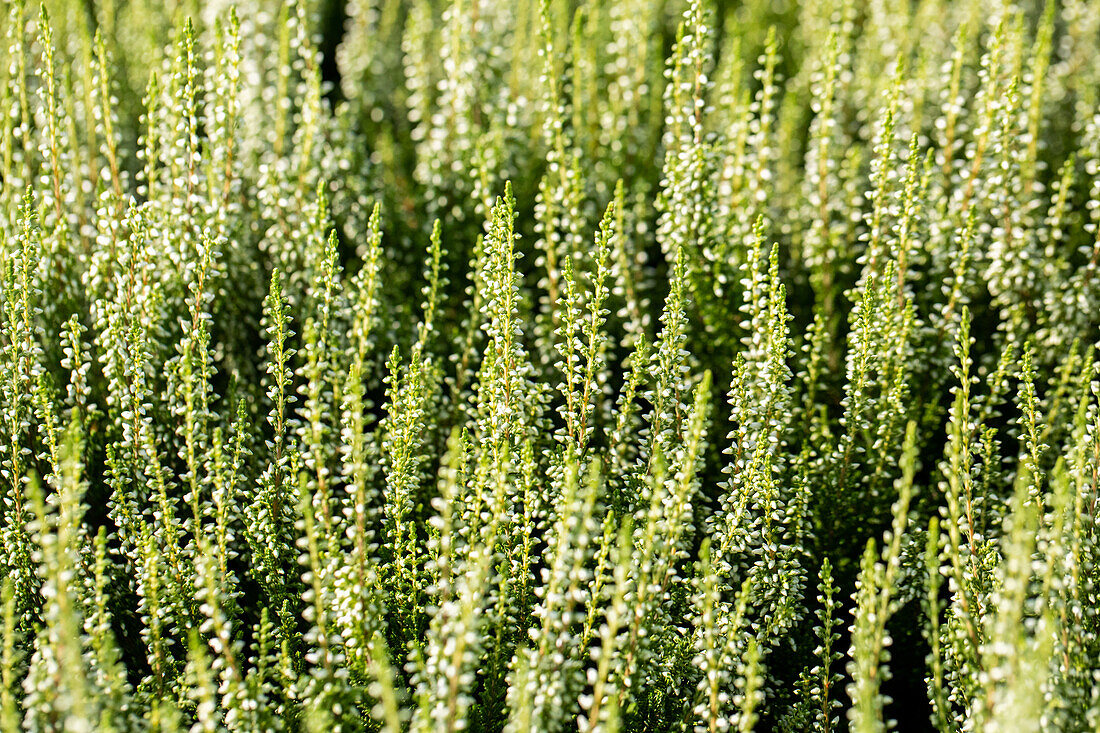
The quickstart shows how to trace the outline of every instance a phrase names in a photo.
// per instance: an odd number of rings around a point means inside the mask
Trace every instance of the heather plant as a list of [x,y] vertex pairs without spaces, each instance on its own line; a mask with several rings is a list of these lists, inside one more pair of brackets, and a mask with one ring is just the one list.
[[1100,4],[1092,0],[804,0],[237,0],[0,0],[0,731],[887,731],[1094,731],[1100,729]]

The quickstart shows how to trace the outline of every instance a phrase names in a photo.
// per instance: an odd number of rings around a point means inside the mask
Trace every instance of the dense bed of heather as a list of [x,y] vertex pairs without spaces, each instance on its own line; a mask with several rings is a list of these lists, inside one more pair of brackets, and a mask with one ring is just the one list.
[[886,731],[1095,731],[1100,723],[1100,3],[1095,0],[743,0],[239,0],[49,0],[44,8],[3,0],[0,11],[0,639],[0,731]]

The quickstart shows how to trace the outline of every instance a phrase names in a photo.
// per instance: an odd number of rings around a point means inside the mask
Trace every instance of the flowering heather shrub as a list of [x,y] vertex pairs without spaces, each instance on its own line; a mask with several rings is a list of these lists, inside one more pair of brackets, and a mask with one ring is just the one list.
[[1100,729],[1100,6],[1093,0],[808,1],[586,0],[209,0],[2,0],[0,87],[0,731],[887,731],[1092,731]]

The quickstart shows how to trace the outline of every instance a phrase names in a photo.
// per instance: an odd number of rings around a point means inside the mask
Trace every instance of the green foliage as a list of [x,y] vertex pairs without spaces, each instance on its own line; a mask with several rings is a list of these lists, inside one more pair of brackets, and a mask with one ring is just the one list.
[[1090,0],[859,2],[668,0],[170,0],[2,0],[0,25],[0,731],[887,731],[1096,731],[1100,725],[1100,113],[1100,3]]

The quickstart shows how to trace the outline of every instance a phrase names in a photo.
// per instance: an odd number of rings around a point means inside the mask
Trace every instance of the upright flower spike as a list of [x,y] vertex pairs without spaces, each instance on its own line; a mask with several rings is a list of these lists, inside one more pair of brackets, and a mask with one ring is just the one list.
[[[696,718],[695,731],[711,733],[730,730],[734,722],[738,723],[740,728],[752,730],[752,716],[735,713],[732,709],[730,690],[736,686],[736,677],[743,658],[750,655],[749,648],[756,644],[747,627],[746,611],[753,593],[753,578],[746,579],[737,593],[733,604],[722,600],[722,591],[718,584],[719,573],[712,563],[712,545],[707,537],[700,551],[700,562],[698,602],[701,607],[695,635],[697,652],[695,663],[699,665],[703,675],[698,684],[697,699],[693,712]],[[756,706],[755,694],[741,695],[743,701],[753,697],[751,705]]]
[[234,234],[238,226],[237,216],[241,208],[239,197],[243,187],[240,158],[242,153],[237,139],[240,134],[242,69],[241,24],[235,7],[231,7],[224,23],[220,18],[215,25],[216,35],[221,41],[215,50],[215,63],[208,67],[206,83],[213,93],[207,97],[204,118],[213,122],[208,182],[208,199],[219,204],[211,206],[210,218],[223,236]]
[[188,664],[185,673],[187,684],[187,691],[195,710],[196,721],[193,729],[207,733],[212,733],[220,729],[223,721],[218,702],[216,678],[212,667],[212,663],[197,632],[193,630],[188,636],[189,640]]
[[214,656],[210,667],[217,673],[219,697],[218,706],[224,713],[224,722],[230,730],[242,730],[249,715],[246,692],[243,686],[241,667],[243,646],[235,636],[232,623],[223,606],[220,574],[218,570],[218,559],[212,546],[202,542],[196,564],[196,598],[201,602],[200,611],[204,617],[199,630],[210,637],[208,643]]
[[651,363],[654,385],[650,400],[653,406],[648,425],[648,466],[652,469],[654,457],[659,454],[666,459],[676,453],[677,442],[682,436],[689,376],[687,342],[687,293],[688,289],[686,253],[679,247],[661,320],[663,327],[654,349]]
[[685,290],[700,313],[707,338],[720,341],[725,337],[720,326],[726,316],[722,302],[723,284],[729,280],[729,260],[736,260],[736,255],[726,251],[724,241],[717,233],[718,223],[714,221],[716,158],[712,145],[704,138],[710,83],[708,58],[711,35],[709,7],[701,0],[695,0],[686,8],[666,74],[670,80],[665,90],[667,123],[662,189],[657,201],[661,215],[658,225],[657,238],[667,261],[684,270],[687,283]]
[[572,259],[565,260],[561,269],[562,291],[559,301],[559,307],[561,324],[557,332],[559,339],[555,346],[562,359],[556,365],[561,374],[561,383],[559,388],[565,403],[560,412],[564,420],[564,434],[561,440],[575,446],[578,440],[581,385],[579,383],[583,368],[580,364],[583,348],[580,335],[581,325],[581,298],[576,281]]
[[628,222],[633,221],[628,216],[624,185],[621,179],[616,185],[614,198],[615,212],[610,273],[612,277],[611,293],[620,304],[615,314],[622,323],[623,335],[621,341],[624,348],[634,347],[637,340],[645,335],[649,326],[651,317],[648,311],[649,301],[644,288],[644,279],[638,276],[645,262],[645,254],[637,249],[634,233],[628,230]]
[[581,411],[577,434],[583,450],[591,439],[596,417],[601,415],[598,402],[602,396],[607,376],[605,368],[607,337],[604,331],[606,317],[610,314],[605,304],[610,292],[607,284],[614,233],[614,221],[620,201],[616,198],[610,202],[600,223],[596,239],[596,248],[592,278],[592,292],[588,302],[585,324],[583,330],[585,345],[585,365],[583,373],[581,398],[579,402]]
[[358,364],[353,364],[347,380],[347,387],[344,393],[341,422],[343,478],[347,495],[342,501],[344,518],[352,559],[339,570],[336,582],[338,586],[336,619],[348,653],[349,665],[364,680],[378,667],[374,655],[381,653],[374,648],[381,642],[376,637],[387,628],[381,620],[385,615],[384,597],[377,565],[376,549],[381,539],[377,531],[377,507],[379,503],[374,463],[379,447],[367,430],[364,400],[364,387]]
[[192,515],[189,521],[194,539],[198,543],[201,533],[201,518],[203,514],[205,479],[201,458],[209,449],[209,426],[214,417],[210,404],[212,396],[211,380],[215,373],[210,346],[210,323],[212,319],[208,309],[209,294],[206,289],[212,262],[216,256],[213,241],[205,237],[201,245],[201,260],[194,280],[191,284],[190,326],[179,347],[180,353],[177,364],[179,385],[176,391],[174,410],[180,417],[183,447],[180,454],[186,465],[187,499]]
[[881,692],[881,683],[889,679],[889,668],[884,664],[889,658],[886,648],[891,644],[885,625],[898,606],[893,589],[901,567],[901,554],[917,465],[916,425],[910,422],[906,434],[905,453],[902,459],[903,475],[898,481],[898,498],[894,505],[892,526],[885,538],[880,562],[873,540],[869,541],[861,563],[857,589],[852,598],[856,603],[851,631],[852,637],[848,670],[851,680],[847,689],[853,705],[847,713],[852,729],[859,731],[885,731],[886,725],[883,717],[886,700]]
[[437,371],[418,353],[414,353],[406,370],[395,347],[388,364],[386,418],[383,424],[383,434],[379,448],[385,472],[383,517],[384,539],[390,555],[389,562],[383,569],[383,579],[390,595],[387,605],[393,610],[399,634],[409,642],[415,640],[421,621],[419,614],[424,552],[416,527],[419,504],[420,487],[423,480],[423,440],[429,419],[427,413],[437,380]]
[[[472,476],[471,495],[461,497],[461,501],[474,504],[472,512],[460,517],[446,517],[439,525],[441,554],[436,562],[443,561],[437,594],[438,610],[431,618],[422,652],[416,655],[415,702],[410,729],[416,731],[440,730],[449,732],[467,727],[468,713],[475,700],[473,666],[485,650],[486,638],[482,634],[496,555],[495,549],[504,522],[503,495],[508,477],[500,465],[483,463],[477,468],[487,474]],[[444,506],[458,499],[459,480],[469,446],[456,440],[451,453],[451,471],[444,477],[440,504]],[[460,541],[464,543],[465,553],[461,556],[451,554]]]
[[37,593],[38,581],[32,560],[32,546],[26,529],[31,516],[25,488],[32,472],[33,449],[29,441],[33,418],[32,397],[39,377],[42,373],[39,325],[41,292],[38,277],[41,247],[40,232],[33,208],[33,200],[29,191],[24,197],[20,220],[20,232],[12,250],[5,250],[2,286],[4,295],[3,316],[7,338],[3,346],[5,423],[5,441],[2,464],[5,481],[4,521],[1,535],[6,557],[6,570],[14,585],[14,595],[20,614],[29,611],[33,605],[32,596]]
[[21,730],[21,714],[17,684],[17,677],[22,654],[19,648],[16,614],[17,609],[13,582],[9,579],[5,579],[3,587],[3,627],[2,650],[0,650],[0,682],[3,686],[0,692],[0,725],[6,733],[14,733]]
[[92,572],[91,602],[84,618],[84,632],[88,639],[90,679],[102,700],[99,724],[108,729],[122,728],[136,724],[134,716],[133,690],[126,676],[125,659],[120,650],[112,623],[112,616],[109,608],[112,579],[107,547],[107,534],[105,528],[101,528],[94,539],[95,557]]
[[898,123],[900,88],[903,73],[899,64],[895,71],[894,81],[878,121],[875,136],[874,156],[871,162],[871,211],[866,220],[867,233],[864,239],[866,248],[860,259],[863,269],[860,280],[864,283],[871,273],[879,273],[892,252],[887,240],[887,235],[896,216],[895,208],[892,203],[895,182],[893,174],[896,159],[895,138]]
[[591,437],[596,409],[593,399],[599,396],[599,380],[604,377],[601,361],[605,358],[606,337],[603,331],[604,321],[608,313],[604,306],[608,293],[606,281],[608,275],[615,201],[611,201],[606,211],[597,234],[591,292],[582,296],[575,277],[571,260],[567,260],[563,269],[564,291],[562,295],[563,307],[563,321],[559,330],[560,340],[556,347],[563,358],[559,364],[563,380],[560,390],[564,396],[565,404],[562,411],[565,423],[564,439],[582,455]]
[[761,85],[750,106],[750,120],[748,128],[746,163],[747,168],[745,205],[736,220],[735,234],[742,236],[749,231],[756,217],[767,214],[765,206],[769,199],[774,162],[777,152],[773,147],[772,135],[776,119],[776,99],[779,93],[777,71],[779,61],[778,38],[775,26],[770,26],[767,31],[763,53],[758,60],[758,68],[754,73],[754,77]]
[[266,447],[269,457],[267,467],[258,479],[258,490],[249,510],[246,535],[252,555],[252,561],[277,607],[284,597],[286,583],[283,576],[289,557],[288,521],[293,478],[290,471],[289,420],[295,397],[291,388],[292,372],[288,364],[295,353],[288,342],[293,337],[279,270],[272,273],[268,297],[265,301],[265,328],[268,338],[267,373],[270,379],[267,394],[271,408],[268,414],[271,436]]
[[[28,77],[28,68],[27,17],[25,0],[19,0],[8,4],[4,38],[9,62],[4,72],[5,130],[0,146],[3,150],[4,176],[2,192],[5,205],[10,208],[23,194],[27,186],[32,184],[37,160],[37,153],[33,146],[32,110],[30,106],[31,88]],[[3,216],[5,234],[14,231],[18,221],[7,212]]]
[[[606,8],[610,39],[604,51],[609,57],[605,67],[608,78],[605,98],[607,109],[601,117],[601,129],[606,131],[608,139],[619,142],[601,151],[610,157],[606,165],[609,177],[606,182],[609,187],[617,177],[633,190],[641,186],[650,186],[651,168],[661,164],[660,160],[652,160],[649,155],[660,138],[661,90],[664,85],[660,42],[653,30],[659,23],[660,7],[647,0],[628,0],[624,2],[609,3]],[[647,98],[651,99],[648,110],[644,104],[634,103]]]
[[313,495],[307,472],[298,471],[298,513],[301,518],[295,525],[301,533],[297,543],[302,551],[298,562],[305,570],[301,577],[304,590],[301,597],[303,604],[301,617],[308,626],[302,637],[305,661],[309,664],[308,671],[296,680],[293,690],[298,701],[301,714],[307,728],[343,731],[352,715],[354,698],[345,672],[347,656],[334,622],[337,586],[334,576],[338,560],[329,529],[317,522],[317,498]]
[[840,162],[837,149],[842,147],[846,136],[840,123],[839,96],[843,82],[842,54],[847,51],[847,37],[840,19],[834,16],[824,54],[813,74],[811,83],[813,96],[811,106],[814,116],[810,129],[811,142],[807,149],[805,164],[804,194],[812,214],[813,224],[803,236],[803,258],[810,271],[811,282],[830,334],[836,327],[836,303],[841,292],[838,284],[845,273],[849,258],[844,250],[845,245],[835,221],[842,216],[839,174]]
[[375,204],[368,223],[367,234],[367,247],[362,267],[352,276],[351,287],[354,293],[350,298],[354,314],[349,336],[351,343],[351,362],[357,365],[364,378],[369,377],[368,368],[371,363],[368,359],[378,338],[375,327],[379,309],[380,274],[382,263],[382,231],[380,205]]
[[419,160],[412,174],[424,188],[428,215],[455,222],[457,226],[449,230],[457,234],[462,231],[461,241],[470,242],[493,207],[494,193],[508,177],[501,168],[506,165],[501,145],[506,138],[508,107],[503,81],[508,69],[502,53],[508,37],[504,30],[514,27],[513,7],[487,4],[482,0],[460,0],[443,7],[438,42],[423,50],[443,62],[435,71],[437,77],[434,113],[420,119],[415,142]]
[[584,200],[585,187],[579,154],[574,148],[570,131],[565,124],[570,111],[563,100],[562,81],[559,77],[559,52],[555,50],[549,0],[539,0],[539,55],[542,60],[543,112],[543,140],[547,150],[546,159],[547,171],[540,182],[535,211],[540,255],[535,264],[547,273],[538,286],[545,291],[541,305],[548,333],[543,339],[549,344],[550,335],[575,326],[569,323],[576,296],[568,292],[573,269],[578,261],[581,250],[582,231],[585,223]]
[[28,486],[36,518],[33,526],[41,567],[43,606],[41,613],[43,625],[38,632],[23,684],[25,710],[24,725],[33,728],[47,727],[50,717],[61,716],[73,726],[90,728],[97,717],[99,702],[85,661],[82,636],[83,618],[80,588],[73,581],[82,559],[80,553],[83,542],[84,490],[84,467],[81,459],[80,436],[75,430],[69,430],[66,436],[52,488],[56,491],[48,508],[40,485],[34,480]]
[[[789,423],[791,373],[787,364],[790,352],[785,288],[779,280],[778,249],[774,246],[766,268],[763,259],[763,222],[758,220],[744,269],[743,287],[746,294],[743,351],[737,355],[729,398],[733,428],[726,438],[732,442],[725,452],[732,458],[723,470],[728,477],[722,484],[721,508],[710,525],[721,556],[715,562],[715,572],[721,577],[722,587],[735,587],[744,579],[753,579],[757,590],[748,607],[751,618],[771,635],[798,622],[805,576],[806,503],[796,477],[791,488],[783,488],[784,477],[790,476],[785,447],[793,426]],[[765,577],[773,579],[771,583],[760,582]]]
[[1017,401],[1021,414],[1022,431],[1021,472],[1021,480],[1027,485],[1029,500],[1035,503],[1041,525],[1045,522],[1042,459],[1042,455],[1048,447],[1041,440],[1038,408],[1032,350],[1030,344],[1023,353],[1021,365],[1021,386]]
[[623,657],[620,663],[617,695],[620,708],[659,660],[654,638],[671,624],[667,607],[661,603],[683,579],[679,573],[680,566],[693,539],[689,519],[693,511],[692,504],[699,489],[700,458],[706,447],[709,412],[710,373],[706,372],[695,390],[692,409],[685,429],[682,449],[672,453],[673,460],[668,465],[659,443],[650,461],[650,472],[647,477],[649,505],[638,507],[634,517],[633,548],[630,564],[637,573],[622,592],[634,594],[634,603],[628,614],[628,638],[619,652]]
[[43,174],[42,209],[45,220],[44,224],[51,230],[59,229],[64,232],[70,229],[67,219],[68,177],[72,172],[72,163],[67,159],[68,147],[63,127],[60,70],[56,69],[53,35],[49,16],[43,4],[38,19],[41,34],[39,40],[43,48],[44,62],[44,84],[40,89],[46,120],[46,129],[41,145],[40,155],[45,163]]
[[[1006,731],[1018,725],[1020,730],[1039,730],[1045,706],[1042,693],[1048,673],[1045,662],[1050,659],[1051,646],[1056,632],[1051,612],[1042,598],[1033,599],[1029,591],[1030,579],[1043,560],[1036,560],[1036,539],[1042,519],[1041,511],[1029,497],[1027,483],[1020,482],[1012,503],[1009,531],[1002,539],[1004,558],[998,572],[999,578],[987,624],[988,636],[982,650],[982,666],[990,672],[982,678],[983,685],[973,703],[974,717],[992,731]],[[1025,626],[1023,618],[1033,613],[1034,622]]]
[[[539,729],[555,729],[568,720],[584,682],[582,670],[583,656],[577,653],[577,636],[575,632],[590,575],[587,568],[592,556],[591,543],[598,528],[594,516],[601,481],[594,470],[586,477],[580,475],[581,465],[576,456],[567,454],[565,461],[564,487],[560,500],[562,508],[549,536],[549,562],[544,574],[543,585],[535,592],[541,597],[533,612],[540,625],[531,631],[531,645],[517,652],[530,677],[524,684],[538,690],[530,704],[523,704],[523,697],[516,697],[512,703],[513,714],[505,730],[523,730],[520,723]],[[516,695],[530,694],[525,689],[513,686]],[[523,715],[515,717],[517,710]]]
[[984,601],[982,592],[984,569],[980,567],[982,535],[974,510],[980,498],[973,477],[974,448],[971,444],[972,417],[971,388],[973,383],[969,310],[964,309],[956,342],[957,365],[954,370],[959,381],[949,418],[947,455],[948,464],[943,470],[947,483],[944,489],[947,513],[945,545],[953,581],[950,624],[960,629],[958,640],[944,652],[954,655],[953,663],[967,673],[975,671],[979,662],[978,646],[981,635],[979,610]]
[[827,557],[822,562],[819,577],[819,591],[818,600],[821,605],[817,615],[814,633],[818,640],[818,645],[815,649],[816,663],[811,671],[816,683],[814,690],[814,718],[817,729],[828,732],[836,730],[839,724],[839,717],[835,711],[843,706],[835,689],[844,679],[836,668],[844,654],[835,644],[842,638],[835,629],[842,622],[837,613],[841,604],[835,597],[837,589],[834,583],[832,566]]
[[449,282],[446,276],[445,250],[442,244],[442,233],[441,222],[437,219],[433,224],[428,246],[425,282],[422,292],[425,301],[421,304],[422,318],[418,325],[417,348],[422,350],[427,348],[429,340],[438,333],[439,312],[443,306],[442,300]]
[[519,276],[514,267],[519,255],[515,250],[515,201],[510,184],[506,184],[504,195],[498,199],[493,209],[485,244],[485,270],[482,276],[487,292],[482,308],[483,328],[488,340],[480,381],[481,402],[484,412],[483,439],[487,440],[495,466],[502,466],[507,460],[506,455],[524,433],[531,416],[527,414],[527,376],[529,368],[525,349],[521,341]]

